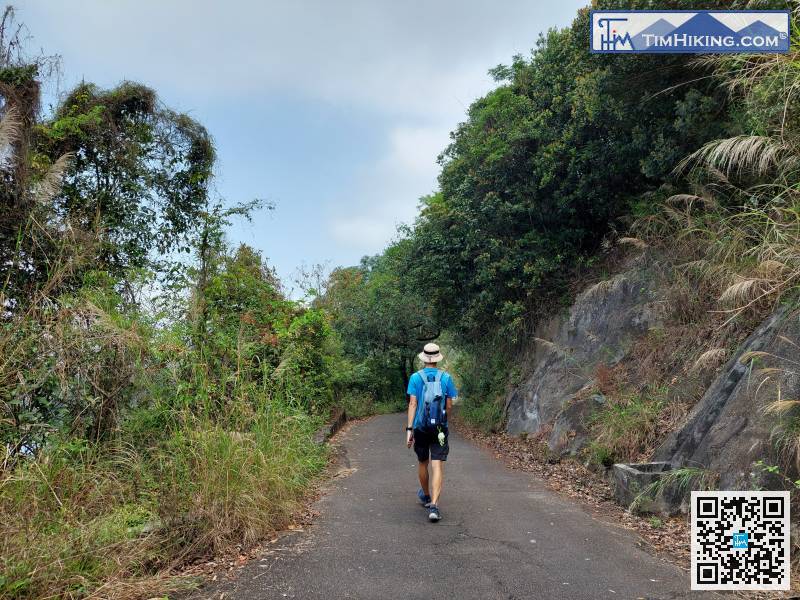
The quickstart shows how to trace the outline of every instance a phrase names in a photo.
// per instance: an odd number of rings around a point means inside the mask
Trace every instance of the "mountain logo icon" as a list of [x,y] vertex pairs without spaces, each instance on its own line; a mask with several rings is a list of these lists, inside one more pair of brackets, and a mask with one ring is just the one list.
[[783,53],[789,51],[790,25],[789,10],[761,11],[613,11],[591,11],[590,52],[611,53]]

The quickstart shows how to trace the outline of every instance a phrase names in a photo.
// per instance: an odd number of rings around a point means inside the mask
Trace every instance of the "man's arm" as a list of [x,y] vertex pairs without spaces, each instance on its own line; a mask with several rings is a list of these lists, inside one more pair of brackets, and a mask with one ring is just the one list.
[[446,412],[449,414],[451,410],[454,398],[457,397],[458,393],[457,389],[456,389],[451,376],[448,374],[447,388],[446,393]]
[[[413,423],[416,411],[417,405],[417,399],[415,395],[410,395],[407,418],[407,427],[409,428],[413,427]],[[407,447],[410,447],[413,441],[413,431],[407,430],[406,434],[407,442]]]

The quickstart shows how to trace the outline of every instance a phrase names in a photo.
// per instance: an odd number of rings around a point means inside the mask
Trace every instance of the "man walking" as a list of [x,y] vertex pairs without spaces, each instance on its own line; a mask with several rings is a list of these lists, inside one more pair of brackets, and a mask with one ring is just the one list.
[[449,452],[447,417],[457,392],[451,376],[444,371],[437,368],[437,364],[442,361],[443,357],[437,344],[429,343],[418,356],[423,364],[423,369],[413,374],[409,380],[407,392],[409,399],[406,433],[407,448],[413,446],[418,459],[418,475],[421,487],[418,493],[419,502],[429,510],[428,518],[432,523],[441,520],[441,513],[438,505],[443,483],[443,466]]

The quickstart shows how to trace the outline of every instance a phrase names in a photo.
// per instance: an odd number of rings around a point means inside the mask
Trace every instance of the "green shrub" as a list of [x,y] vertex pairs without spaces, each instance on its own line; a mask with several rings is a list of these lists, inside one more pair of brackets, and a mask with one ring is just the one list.
[[406,411],[408,406],[407,401],[404,394],[392,399],[376,402],[373,405],[373,410],[374,414],[389,414]]
[[340,406],[344,409],[349,418],[361,418],[375,413],[375,404],[371,394],[363,392],[353,392],[345,395],[339,401]]
[[585,451],[589,464],[598,467],[609,468],[617,462],[617,458],[611,449],[604,445],[592,440],[589,443]]
[[613,462],[636,459],[640,454],[648,450],[658,437],[658,420],[665,403],[666,389],[650,389],[641,393],[624,396],[620,398],[610,398],[604,407],[594,413],[590,418],[595,445],[590,452],[596,454],[598,463],[605,464],[604,460],[613,460]]
[[459,414],[468,424],[477,427],[486,432],[492,432],[497,431],[502,427],[503,417],[503,407],[501,403],[496,400],[487,400],[473,399],[473,397],[467,397],[461,403],[458,408]]
[[[498,339],[484,345],[474,346],[464,346],[452,352],[453,359],[449,361],[456,378],[460,399],[458,407],[459,413],[466,422],[485,431],[497,431],[503,426],[505,398],[510,384],[520,376],[518,370],[512,367],[511,355],[513,351],[509,344]],[[486,347],[495,348],[494,352],[486,352]]]
[[[182,584],[165,578],[162,571],[173,564],[239,544],[250,545],[286,523],[304,491],[326,462],[325,450],[311,440],[320,420],[278,401],[263,401],[228,411],[239,418],[216,423],[189,413],[174,415],[165,432],[160,411],[137,411],[138,418],[126,420],[118,442],[98,444],[79,439],[54,440],[35,457],[27,457],[0,481],[0,596],[14,598],[45,597],[82,597],[106,584],[104,597],[124,595],[133,589],[151,594]],[[130,445],[128,439],[137,439],[141,447]]]

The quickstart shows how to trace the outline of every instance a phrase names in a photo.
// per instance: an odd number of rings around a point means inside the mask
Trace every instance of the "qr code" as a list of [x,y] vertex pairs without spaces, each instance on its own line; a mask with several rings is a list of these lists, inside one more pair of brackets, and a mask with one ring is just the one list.
[[693,492],[691,498],[691,590],[789,590],[789,585],[789,492],[745,491]]

